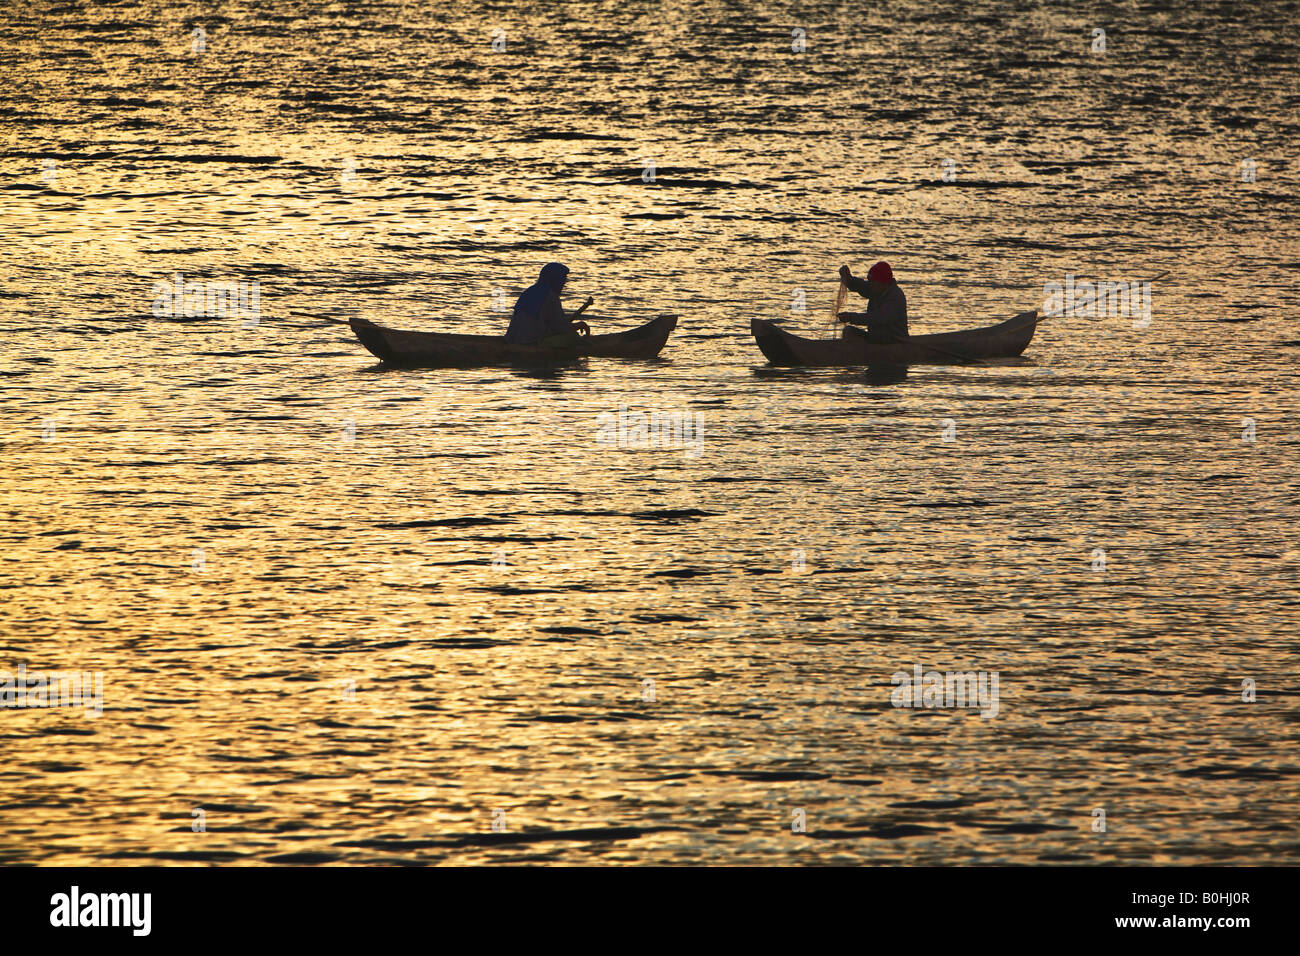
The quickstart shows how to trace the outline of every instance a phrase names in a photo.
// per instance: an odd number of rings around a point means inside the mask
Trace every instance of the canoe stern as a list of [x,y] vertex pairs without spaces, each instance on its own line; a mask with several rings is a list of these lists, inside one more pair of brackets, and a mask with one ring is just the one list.
[[350,320],[350,327],[358,339],[371,354],[383,361],[390,362],[396,361],[397,357],[390,346],[383,329],[367,320],[355,317]]

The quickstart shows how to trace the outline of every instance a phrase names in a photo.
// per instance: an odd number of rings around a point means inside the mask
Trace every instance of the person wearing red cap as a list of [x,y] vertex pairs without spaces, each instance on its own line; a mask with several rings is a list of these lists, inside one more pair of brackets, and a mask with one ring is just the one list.
[[905,341],[908,337],[906,298],[895,280],[889,263],[882,261],[872,266],[868,272],[866,280],[853,276],[847,265],[840,267],[840,278],[849,289],[868,299],[868,307],[865,313],[842,312],[837,315],[840,320],[851,325],[866,325],[866,331],[846,328],[844,335],[852,334],[864,337],[868,342],[880,344]]

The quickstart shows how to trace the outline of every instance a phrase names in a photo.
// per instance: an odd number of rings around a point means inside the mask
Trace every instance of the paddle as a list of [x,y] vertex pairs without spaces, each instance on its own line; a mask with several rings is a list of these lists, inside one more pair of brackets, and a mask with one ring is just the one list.
[[[1062,314],[1038,316],[1030,322],[1023,323],[1008,331],[1017,331],[1026,327],[1031,324],[1044,322],[1052,318],[1061,318],[1063,313]],[[1135,281],[1148,283],[1157,281],[1170,274],[1172,270],[1165,270],[1165,271],[1149,279]]]
[[[592,297],[588,297],[588,299],[575,311],[567,316],[571,322],[577,319],[594,301]],[[590,335],[590,331],[588,331],[587,335]]]
[[954,358],[966,363],[973,363],[987,366],[993,364],[976,357],[963,355],[935,347],[929,344],[917,342],[913,338],[899,344],[919,345],[924,348],[929,350],[949,357]]

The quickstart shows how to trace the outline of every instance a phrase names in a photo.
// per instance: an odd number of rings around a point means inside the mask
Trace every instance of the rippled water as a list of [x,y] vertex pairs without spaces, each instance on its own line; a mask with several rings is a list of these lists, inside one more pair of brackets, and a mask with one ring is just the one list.
[[[1297,862],[1297,406],[1299,5],[1186,3],[890,4],[871,13],[827,4],[568,3],[525,15],[506,6],[231,2],[201,21],[188,5],[161,2],[11,11],[0,26],[3,216],[0,540],[0,669],[103,671],[103,711],[4,709],[0,860],[11,863],[592,861],[642,863]],[[1048,320],[1020,362],[888,371],[770,369],[747,333],[753,315],[820,338],[842,261],[861,267],[888,258],[909,298],[913,333],[978,326],[1039,305],[1044,283],[1076,276],[1157,280],[1149,328],[1123,318]],[[378,367],[346,328],[352,315],[400,328],[503,331],[507,301],[551,258],[571,265],[570,303],[592,294],[597,332],[673,311],[681,323],[657,362],[591,360],[555,370],[391,371]],[[891,707],[891,675],[917,665],[1000,675],[1000,712]],[[258,280],[260,320],[153,315],[155,281]],[[598,417],[619,407],[704,416],[698,447],[624,450],[597,442]]]

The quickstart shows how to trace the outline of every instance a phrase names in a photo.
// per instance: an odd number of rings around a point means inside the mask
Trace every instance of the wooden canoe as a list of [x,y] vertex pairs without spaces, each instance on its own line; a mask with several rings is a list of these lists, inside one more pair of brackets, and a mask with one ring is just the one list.
[[785,331],[768,320],[751,319],[751,330],[760,349],[772,364],[782,366],[851,366],[874,365],[948,364],[1019,356],[1031,342],[1038,320],[1036,310],[1017,315],[997,325],[979,329],[915,336],[902,343],[872,344],[846,329],[839,338],[824,340],[803,338]]
[[388,364],[412,367],[467,367],[518,364],[541,365],[565,362],[586,356],[644,359],[657,357],[677,323],[677,316],[662,315],[642,326],[621,332],[585,336],[577,348],[560,349],[506,343],[504,336],[477,335],[430,332],[401,331],[383,327],[363,319],[353,318],[350,323],[352,330],[368,351]]

